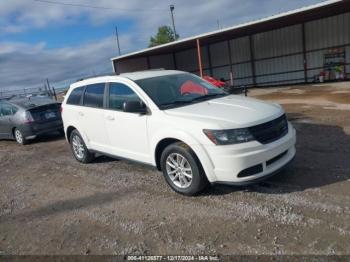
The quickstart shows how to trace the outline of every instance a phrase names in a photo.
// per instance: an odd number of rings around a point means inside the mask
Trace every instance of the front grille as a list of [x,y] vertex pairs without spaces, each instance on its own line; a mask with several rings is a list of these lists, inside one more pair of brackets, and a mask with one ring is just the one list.
[[288,132],[288,123],[285,115],[282,115],[282,116],[278,118],[268,122],[254,126],[249,128],[249,130],[256,140],[263,144],[267,144],[275,141],[286,135]]

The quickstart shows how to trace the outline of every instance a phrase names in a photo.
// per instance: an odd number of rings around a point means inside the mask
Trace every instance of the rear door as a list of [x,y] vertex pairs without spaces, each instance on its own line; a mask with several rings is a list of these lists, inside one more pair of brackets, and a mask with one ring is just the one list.
[[87,142],[90,144],[91,148],[100,151],[105,152],[108,145],[108,138],[105,126],[104,118],[105,108],[105,83],[100,83],[96,84],[87,85],[83,97],[82,106],[78,108],[78,115],[80,126],[85,135],[88,140]]
[[105,114],[105,123],[110,143],[110,149],[112,154],[118,156],[146,163],[151,163],[151,158],[149,148],[149,144],[147,130],[147,122],[149,115],[144,115],[137,113],[129,113],[123,111],[123,105],[125,101],[141,101],[140,97],[128,86],[122,83],[109,83],[108,87],[107,102],[108,109]]
[[[82,102],[82,97],[84,93],[85,87],[86,86],[82,86],[76,88],[71,91],[63,107],[62,115],[65,131],[67,131],[67,128],[72,125],[76,128],[81,132],[81,129],[79,121],[80,117],[79,113],[83,114],[82,113],[82,108],[81,110]],[[69,136],[68,139],[70,139]]]
[[14,106],[4,101],[0,101],[0,137],[3,138],[8,138],[12,137],[12,129],[13,125],[12,120],[12,116],[18,111],[17,107]]

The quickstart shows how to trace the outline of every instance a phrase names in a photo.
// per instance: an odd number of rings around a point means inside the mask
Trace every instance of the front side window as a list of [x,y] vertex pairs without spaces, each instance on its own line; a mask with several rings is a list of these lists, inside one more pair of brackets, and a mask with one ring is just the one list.
[[119,83],[110,83],[109,92],[109,108],[112,109],[118,110],[122,110],[124,102],[129,101],[141,101],[137,94],[130,88],[127,86],[123,84]]
[[182,73],[180,74],[168,75],[144,79],[135,81],[149,96],[159,108],[164,109],[190,104],[227,95],[227,93],[204,80],[192,74],[186,73]]
[[9,116],[13,115],[18,111],[17,107],[14,106],[10,104],[4,102],[0,102],[0,117]]
[[71,93],[67,100],[67,104],[74,105],[79,105],[81,100],[82,95],[84,90],[84,87],[77,87],[79,88],[75,88]]
[[98,84],[88,85],[86,88],[83,101],[83,105],[86,106],[91,107],[102,108],[103,106],[104,91],[105,85],[104,83],[100,83],[102,84]]

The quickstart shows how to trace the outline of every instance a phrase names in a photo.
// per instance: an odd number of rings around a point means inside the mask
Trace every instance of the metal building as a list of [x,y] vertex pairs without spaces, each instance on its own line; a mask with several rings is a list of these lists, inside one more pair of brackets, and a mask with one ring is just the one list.
[[211,75],[218,79],[231,80],[234,86],[253,86],[276,85],[312,82],[321,80],[350,79],[350,0],[329,0],[321,3],[251,22],[181,40],[167,44],[112,58],[114,72],[119,73],[156,68],[175,69],[187,71],[202,75]]

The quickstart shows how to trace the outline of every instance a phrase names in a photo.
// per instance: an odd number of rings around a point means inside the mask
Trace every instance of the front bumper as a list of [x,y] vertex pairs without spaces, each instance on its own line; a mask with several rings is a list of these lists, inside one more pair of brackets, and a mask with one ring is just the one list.
[[205,147],[214,167],[213,171],[215,179],[212,183],[219,183],[243,185],[258,181],[274,174],[279,171],[289,163],[294,158],[296,151],[295,147],[296,139],[296,132],[290,123],[289,126],[289,131],[285,136],[278,140],[268,144],[262,144],[256,141],[242,144],[223,146],[217,146],[213,145]]

